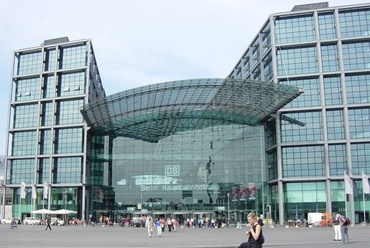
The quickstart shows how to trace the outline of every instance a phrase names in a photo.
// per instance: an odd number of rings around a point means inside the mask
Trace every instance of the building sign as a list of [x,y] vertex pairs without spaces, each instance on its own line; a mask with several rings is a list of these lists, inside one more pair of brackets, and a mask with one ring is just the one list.
[[179,176],[180,174],[180,169],[179,165],[166,165],[165,168],[165,175],[168,176]]

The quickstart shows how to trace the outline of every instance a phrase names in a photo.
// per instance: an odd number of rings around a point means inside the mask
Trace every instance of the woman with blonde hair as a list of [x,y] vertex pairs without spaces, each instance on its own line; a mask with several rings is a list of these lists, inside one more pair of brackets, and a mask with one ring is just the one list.
[[249,235],[248,242],[245,242],[241,244],[238,248],[262,248],[262,244],[264,243],[264,238],[261,225],[257,222],[257,217],[255,213],[252,212],[248,214],[248,222],[247,226],[248,230],[245,235]]

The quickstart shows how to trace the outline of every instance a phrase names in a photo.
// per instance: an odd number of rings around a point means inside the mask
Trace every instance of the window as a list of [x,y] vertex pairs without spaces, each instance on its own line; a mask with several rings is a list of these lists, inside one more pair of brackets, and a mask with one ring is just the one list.
[[291,43],[302,42],[315,40],[314,24],[312,15],[308,16],[304,16],[284,17],[275,19],[276,33],[276,44]]
[[37,126],[38,118],[38,109],[36,104],[29,104],[27,105],[16,105],[14,108],[14,114],[13,121],[14,119],[13,126],[15,128],[24,128]]
[[340,144],[338,145],[329,145],[328,151],[329,157],[329,164],[330,176],[342,176],[344,171],[346,170],[346,149],[345,145]]
[[315,106],[319,106],[320,104],[320,93],[319,78],[307,78],[303,79],[290,79],[289,81],[283,80],[279,81],[279,83],[288,85],[295,86],[304,90],[304,94],[301,95],[288,104],[287,104],[286,108],[305,107]]
[[338,54],[337,47],[336,45],[324,45],[321,47],[322,61],[322,68],[324,72],[337,71],[339,70]]
[[327,123],[327,127],[328,139],[331,140],[345,139],[344,133],[344,129],[343,114],[342,110],[328,110],[326,113]]
[[324,77],[324,82],[325,100],[325,104],[328,105],[337,105],[342,104],[342,100],[341,87],[340,77]]
[[323,176],[325,175],[324,160],[324,150],[323,146],[303,146],[301,147],[283,147],[282,152],[283,173],[283,177],[312,177]]
[[80,112],[79,111],[80,107],[84,104],[82,99],[80,100],[76,100],[58,101],[56,105],[57,105],[57,112],[59,113],[57,117],[57,125],[75,124],[79,123],[83,123],[83,118]]
[[348,104],[359,104],[370,103],[370,77],[369,73],[364,75],[355,75],[345,76],[347,99]]
[[[322,123],[321,112],[311,112],[289,113],[283,113],[281,117],[281,136],[282,142],[297,142],[316,141],[323,140],[322,133],[322,129],[321,127]],[[301,122],[304,126],[297,124],[293,122],[295,120]],[[285,119],[284,121],[284,117],[288,117]],[[289,121],[290,118],[293,121]]]
[[342,38],[356,37],[363,36],[369,36],[370,34],[370,10],[350,10],[352,11],[348,11],[340,13],[339,14],[339,19],[341,35]]
[[59,74],[58,77],[58,96],[67,96],[84,94],[85,84],[85,73],[83,72],[74,72],[76,73]]
[[370,42],[358,42],[356,43],[346,43],[342,45],[343,55],[343,61],[344,69],[347,70],[352,70],[369,69],[370,67]]
[[15,93],[13,96],[16,102],[17,101],[21,101],[38,99],[39,97],[39,91],[40,85],[39,78],[29,78],[25,79],[20,79],[16,81],[15,82]]
[[323,14],[319,14],[318,18],[319,22],[319,26],[320,38],[322,40],[335,39],[336,37],[335,25],[333,13],[325,13]]
[[357,139],[370,138],[370,108],[360,108],[356,109],[349,109],[348,112],[349,126],[350,134],[350,138],[355,139]]
[[65,154],[76,153],[80,153],[84,150],[82,149],[83,143],[83,129],[81,128],[66,128],[64,129],[56,129],[55,132],[55,144],[54,148],[55,150],[55,154]]
[[86,46],[84,45],[79,45],[81,46],[65,47],[60,50],[60,61],[59,68],[61,69],[65,69],[76,68],[86,66],[87,59],[86,52]]
[[21,53],[17,56],[19,56],[18,67],[17,75],[36,74],[41,72],[41,52],[39,51],[34,51],[36,52],[25,53]]
[[14,132],[13,137],[12,156],[20,156],[35,155],[35,146],[37,141],[36,136],[36,132],[34,131],[23,131],[21,132]]
[[316,51],[316,47],[303,47],[301,48],[279,49],[277,52],[277,62],[278,62],[277,66],[278,74],[279,76],[290,75],[305,74],[314,73],[318,72],[317,56]]

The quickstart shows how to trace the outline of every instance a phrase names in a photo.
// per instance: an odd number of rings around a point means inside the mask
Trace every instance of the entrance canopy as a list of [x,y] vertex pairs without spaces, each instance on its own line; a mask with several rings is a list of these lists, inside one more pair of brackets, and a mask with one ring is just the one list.
[[238,124],[255,126],[260,125],[276,112],[301,94],[303,90],[296,87],[273,83],[239,79],[225,78],[227,79],[195,79],[169,82],[150,85],[121,92],[96,101],[82,107],[81,113],[95,135],[109,135],[115,137],[119,136],[128,137],[153,143],[178,132],[204,128],[212,126]]

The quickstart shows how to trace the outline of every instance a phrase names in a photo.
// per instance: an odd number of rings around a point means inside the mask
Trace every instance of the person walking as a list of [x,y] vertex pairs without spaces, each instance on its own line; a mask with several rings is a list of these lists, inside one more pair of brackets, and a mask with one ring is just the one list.
[[154,226],[153,220],[151,216],[148,216],[146,220],[145,226],[146,226],[148,234],[148,237],[151,238],[153,230],[153,226]]
[[49,227],[50,232],[52,230],[51,227],[51,219],[50,215],[47,215],[47,221],[46,219],[47,225],[45,230],[46,232]]
[[171,232],[173,227],[173,223],[171,218],[169,217],[168,217],[166,222],[168,229],[169,232]]
[[176,233],[177,227],[179,225],[178,221],[174,218],[172,220],[174,233],[175,231]]
[[343,244],[348,244],[350,243],[348,231],[348,224],[347,224],[344,216],[337,214],[338,218],[341,228],[341,239]]
[[161,237],[162,231],[162,225],[163,225],[161,220],[159,218],[155,221],[155,225],[157,229],[157,233],[158,237]]
[[339,221],[338,216],[340,216],[338,213],[333,219],[333,226],[335,234],[334,241],[341,241],[341,227]]

